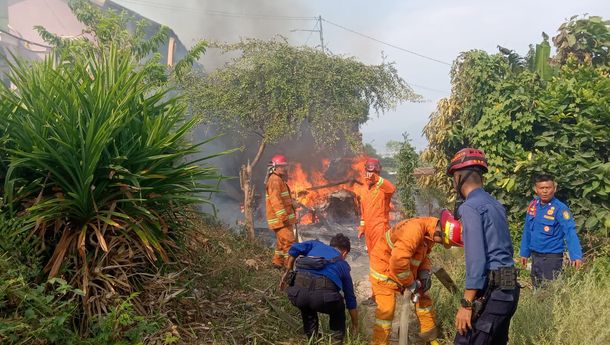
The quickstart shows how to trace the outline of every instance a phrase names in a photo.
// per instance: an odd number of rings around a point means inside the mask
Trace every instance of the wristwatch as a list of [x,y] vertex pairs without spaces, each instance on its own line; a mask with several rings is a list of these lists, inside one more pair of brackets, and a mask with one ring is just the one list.
[[467,299],[462,298],[460,302],[461,306],[465,308],[472,308],[473,306],[473,301],[465,300]]

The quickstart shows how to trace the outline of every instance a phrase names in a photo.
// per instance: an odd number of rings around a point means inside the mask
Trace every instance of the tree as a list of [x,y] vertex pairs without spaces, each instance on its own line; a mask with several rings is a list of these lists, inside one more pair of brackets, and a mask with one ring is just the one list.
[[419,164],[419,157],[407,133],[404,133],[402,142],[395,158],[398,163],[397,174],[397,188],[402,208],[402,212],[406,218],[410,218],[416,216],[416,205],[415,201],[416,189],[416,179],[413,173],[415,169]]
[[610,62],[610,51],[608,48],[610,45],[610,21],[604,21],[601,17],[597,16],[584,17],[580,19],[576,16],[572,16],[568,22],[564,23],[560,26],[558,35],[553,38],[553,42],[557,48],[557,52],[555,59],[558,64],[565,64],[570,57],[575,58],[578,62],[592,64],[598,66],[607,66]]
[[[510,68],[510,61],[506,54],[489,54],[478,51],[462,53],[453,66],[452,93],[449,98],[441,100],[425,129],[430,144],[423,157],[437,168],[437,175],[426,180],[426,185],[439,186],[449,195],[455,194],[444,172],[451,155],[464,146],[475,146],[483,149],[487,155],[490,168],[485,185],[506,207],[514,237],[518,237],[521,232],[525,206],[531,197],[532,176],[543,171],[555,174],[559,183],[558,197],[566,201],[572,209],[577,225],[581,231],[607,236],[610,225],[610,205],[608,197],[610,190],[609,136],[609,108],[610,80],[607,75],[610,65],[604,54],[610,47],[607,37],[609,25],[596,16],[577,21],[571,20],[560,28],[560,34],[552,40],[559,45],[550,71],[548,64],[550,50],[546,36],[536,50],[529,68]],[[474,82],[473,87],[463,88],[463,82]],[[583,39],[568,38],[572,34]],[[477,81],[482,76],[486,76],[484,81]]]
[[207,75],[191,75],[185,87],[192,102],[191,107],[195,113],[201,116],[205,123],[214,125],[223,131],[232,133],[242,139],[256,137],[256,153],[243,164],[240,173],[240,181],[243,192],[246,223],[249,239],[254,240],[252,203],[254,196],[254,187],[251,181],[252,173],[268,145],[281,139],[297,137],[302,133],[305,122],[309,126],[317,147],[332,147],[342,140],[348,141],[354,148],[360,145],[357,127],[367,121],[371,108],[379,113],[395,106],[399,102],[419,98],[400,77],[392,64],[385,63],[378,65],[368,66],[353,59],[324,53],[307,47],[293,47],[281,38],[268,41],[249,39],[238,43],[218,46],[225,52],[239,52],[239,56],[230,61],[226,66]]

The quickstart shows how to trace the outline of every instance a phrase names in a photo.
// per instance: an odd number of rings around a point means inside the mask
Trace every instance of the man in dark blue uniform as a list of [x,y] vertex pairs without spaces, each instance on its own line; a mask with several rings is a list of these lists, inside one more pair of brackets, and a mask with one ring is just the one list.
[[462,220],[466,267],[465,289],[460,308],[457,313],[455,323],[457,331],[454,344],[507,344],[510,321],[517,308],[520,290],[516,280],[517,272],[514,266],[512,245],[504,207],[494,198],[483,189],[483,174],[487,172],[487,163],[483,152],[477,149],[466,148],[457,152],[450,163],[446,174],[452,177],[460,205],[457,209],[456,216]]
[[526,267],[528,258],[532,257],[531,279],[534,287],[539,287],[544,280],[553,280],[562,271],[563,258],[566,242],[571,262],[577,268],[581,267],[583,256],[581,246],[576,231],[575,223],[569,208],[555,197],[556,186],[553,176],[546,174],[536,176],[534,188],[537,196],[530,203],[527,210],[520,251],[522,267]]
[[[293,244],[288,251],[289,256],[287,264],[288,268],[282,279],[281,289],[285,288],[290,302],[300,309],[305,334],[310,338],[317,338],[319,322],[317,312],[329,314],[329,327],[331,331],[332,344],[342,344],[346,328],[345,323],[346,319],[345,312],[346,307],[350,314],[352,330],[357,332],[358,324],[357,306],[349,264],[344,260],[351,248],[350,240],[342,234],[337,234],[330,240],[330,246],[316,240],[312,240]],[[296,267],[296,274],[291,286],[286,288],[288,277],[292,271],[293,267]]]

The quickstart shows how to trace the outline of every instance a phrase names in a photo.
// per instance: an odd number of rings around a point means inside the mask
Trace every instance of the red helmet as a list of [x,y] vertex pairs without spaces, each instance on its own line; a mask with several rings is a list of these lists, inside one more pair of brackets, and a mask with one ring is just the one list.
[[440,215],[440,223],[441,231],[444,243],[453,246],[458,246],[463,247],[462,232],[462,227],[461,222],[454,217],[451,211],[447,209],[442,209]]
[[473,148],[463,148],[456,153],[452,159],[447,169],[447,175],[452,176],[455,171],[466,168],[471,167],[480,167],[485,174],[488,170],[488,167],[484,152],[481,150]]
[[284,166],[288,165],[288,163],[286,157],[283,155],[277,154],[272,157],[271,160],[268,165],[271,166],[275,167],[276,166]]
[[379,160],[374,158],[368,158],[366,161],[364,166],[366,171],[371,172],[375,172],[379,173],[381,170],[381,165]]

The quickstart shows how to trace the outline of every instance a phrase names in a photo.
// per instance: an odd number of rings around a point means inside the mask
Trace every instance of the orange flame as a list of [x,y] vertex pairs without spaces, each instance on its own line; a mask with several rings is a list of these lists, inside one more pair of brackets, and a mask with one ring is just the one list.
[[[346,183],[319,189],[310,190],[310,188],[330,184],[337,181],[330,181],[325,178],[324,174],[330,165],[330,159],[322,159],[322,169],[304,169],[301,163],[294,164],[289,175],[289,185],[294,197],[298,204],[300,224],[310,224],[317,221],[316,216],[314,211],[316,206],[322,204],[326,201],[329,194],[343,189],[355,192],[358,185],[353,183]],[[346,171],[345,176],[341,176],[338,180],[342,181],[354,179],[361,183],[364,183],[364,163],[368,157],[362,156],[350,158],[350,168]]]

